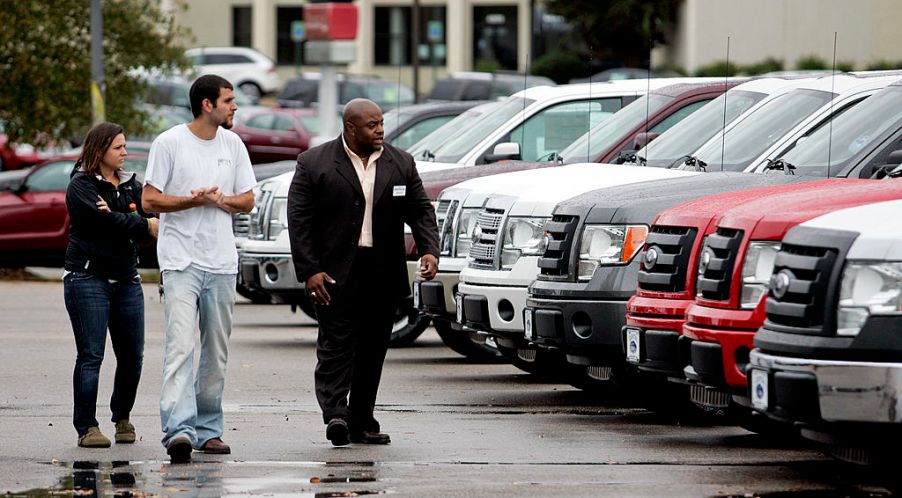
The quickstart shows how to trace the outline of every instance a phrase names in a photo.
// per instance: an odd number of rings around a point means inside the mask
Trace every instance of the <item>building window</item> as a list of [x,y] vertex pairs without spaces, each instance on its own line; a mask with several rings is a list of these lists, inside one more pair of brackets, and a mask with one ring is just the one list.
[[303,8],[300,6],[292,7],[278,7],[276,13],[276,64],[289,65],[295,64],[296,50],[296,44],[291,39],[291,23],[294,21],[303,21]]
[[[411,7],[395,6],[378,7],[374,9],[375,24],[374,65],[411,65],[414,53],[412,30],[408,29],[412,22],[413,14]],[[445,31],[446,25],[446,8],[442,6],[420,7],[419,32],[419,47],[417,51],[421,64],[445,65],[446,61]]]
[[252,20],[252,10],[251,6],[236,6],[232,8],[232,46],[250,47],[252,42],[251,38]]
[[493,71],[501,69],[512,70],[517,70],[518,47],[517,42],[517,6],[473,6],[473,69],[477,71]]

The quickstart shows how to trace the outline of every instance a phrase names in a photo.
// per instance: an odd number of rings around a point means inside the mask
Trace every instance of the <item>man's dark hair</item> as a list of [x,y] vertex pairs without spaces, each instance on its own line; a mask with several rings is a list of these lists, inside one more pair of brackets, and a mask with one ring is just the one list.
[[194,118],[199,117],[202,113],[202,104],[205,99],[209,99],[215,108],[222,87],[233,91],[235,89],[228,80],[217,75],[203,75],[195,80],[191,86],[189,92],[189,98],[192,111]]

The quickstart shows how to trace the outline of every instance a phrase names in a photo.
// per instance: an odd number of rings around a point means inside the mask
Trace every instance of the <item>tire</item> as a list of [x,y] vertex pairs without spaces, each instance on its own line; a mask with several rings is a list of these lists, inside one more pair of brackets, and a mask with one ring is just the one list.
[[238,85],[241,90],[242,91],[255,102],[259,101],[263,94],[262,89],[254,82],[247,81],[241,83]]
[[403,347],[411,345],[428,327],[430,322],[430,318],[420,313],[417,309],[412,307],[412,303],[405,303],[400,306],[396,312],[396,320],[393,326],[389,343],[389,347]]
[[432,322],[443,343],[455,352],[474,362],[496,362],[503,358],[498,350],[485,345],[473,343],[469,338],[467,333],[459,331],[455,331],[447,320],[436,319]]

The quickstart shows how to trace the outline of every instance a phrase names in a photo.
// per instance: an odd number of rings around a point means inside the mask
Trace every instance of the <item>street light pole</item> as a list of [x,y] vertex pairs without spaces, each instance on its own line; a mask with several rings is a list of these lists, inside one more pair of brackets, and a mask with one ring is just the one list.
[[91,43],[90,47],[91,67],[91,93],[92,113],[93,123],[96,124],[105,120],[104,93],[105,95],[103,49],[102,45],[103,33],[103,26],[101,4],[101,0],[91,0],[90,23]]

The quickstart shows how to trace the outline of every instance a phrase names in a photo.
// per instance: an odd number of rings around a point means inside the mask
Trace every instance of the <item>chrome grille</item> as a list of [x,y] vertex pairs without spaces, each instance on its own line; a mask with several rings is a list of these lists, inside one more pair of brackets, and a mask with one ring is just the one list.
[[459,205],[459,201],[443,200],[439,200],[436,209],[437,226],[439,230],[441,254],[443,256],[450,256],[451,254],[454,236],[454,230],[453,228],[455,219],[456,211]]
[[502,239],[500,229],[502,225],[504,217],[504,211],[499,209],[486,208],[477,215],[473,244],[470,249],[470,266],[475,268],[490,269],[496,269],[496,264],[497,246],[502,243]]
[[676,293],[685,291],[687,272],[690,268],[690,256],[696,240],[697,229],[692,227],[670,226],[662,226],[654,225],[651,229],[646,241],[645,254],[652,249],[657,253],[653,264],[646,265],[643,261],[638,276],[638,287],[646,291]]
[[248,237],[249,227],[251,217],[251,213],[235,213],[233,216],[233,233],[236,238],[244,238]]

